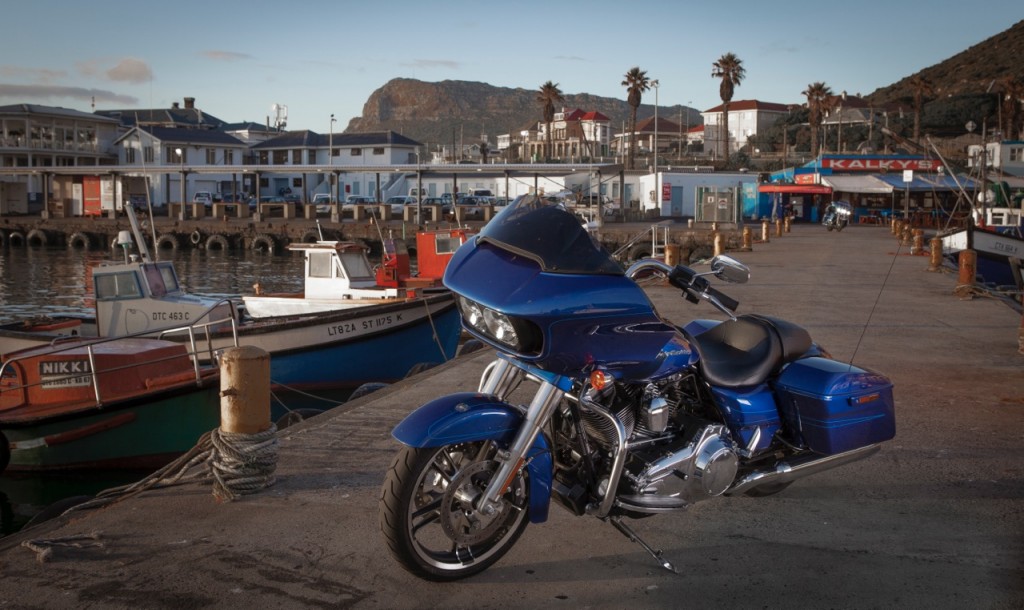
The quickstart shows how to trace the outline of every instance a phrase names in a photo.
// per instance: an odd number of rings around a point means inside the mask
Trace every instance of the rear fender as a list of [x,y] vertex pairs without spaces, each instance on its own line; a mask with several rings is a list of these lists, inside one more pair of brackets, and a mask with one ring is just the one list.
[[[392,432],[395,439],[408,446],[416,448],[438,447],[465,442],[492,440],[497,441],[507,446],[511,444],[523,421],[523,415],[520,410],[494,396],[467,392],[444,396],[423,405],[408,415]],[[527,456],[527,467],[530,487],[529,516],[532,523],[547,521],[551,492],[553,465],[550,448],[544,434],[538,434]]]

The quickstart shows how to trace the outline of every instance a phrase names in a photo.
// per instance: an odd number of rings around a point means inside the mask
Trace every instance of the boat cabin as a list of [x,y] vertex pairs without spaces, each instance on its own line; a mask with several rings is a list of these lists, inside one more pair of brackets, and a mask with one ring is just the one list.
[[287,245],[289,250],[303,252],[305,261],[304,293],[305,299],[365,299],[396,298],[401,296],[398,289],[383,290],[377,284],[374,271],[367,257],[365,247],[352,242],[322,241],[315,243],[295,243]]
[[442,285],[443,276],[448,263],[457,249],[471,237],[474,233],[466,229],[458,229],[423,231],[417,233],[416,242],[417,272],[415,277],[412,272],[409,252],[403,240],[387,239],[384,243],[384,262],[376,271],[376,283],[380,286],[416,288],[438,287]]

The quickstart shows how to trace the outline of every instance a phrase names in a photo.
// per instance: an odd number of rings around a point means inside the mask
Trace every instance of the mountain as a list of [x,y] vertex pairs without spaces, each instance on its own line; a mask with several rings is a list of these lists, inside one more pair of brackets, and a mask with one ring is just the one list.
[[[493,146],[496,136],[534,128],[542,118],[537,98],[538,90],[498,87],[478,82],[448,80],[434,83],[397,77],[374,91],[364,105],[362,115],[350,120],[345,133],[385,130],[389,129],[426,144],[430,150],[441,144],[480,142],[480,134],[486,134]],[[563,106],[567,109],[579,108],[588,111],[597,111],[609,117],[617,132],[628,122],[631,108],[625,100],[585,94],[566,94]],[[697,125],[702,121],[698,110],[680,105],[658,107],[659,119],[666,119],[684,125]],[[641,104],[638,111],[638,120],[654,115],[654,105]]]
[[[434,83],[397,77],[372,93],[364,105],[362,115],[351,120],[345,131],[349,133],[390,129],[424,143],[431,149],[441,144],[480,142],[481,134],[486,134],[493,145],[496,136],[532,128],[542,119],[535,89],[494,87],[485,83],[449,80]],[[947,59],[872,92],[864,98],[876,108],[890,108],[908,116],[913,113],[913,76],[920,76],[933,85],[934,94],[927,96],[921,119],[922,131],[936,135],[953,136],[962,134],[967,120],[995,127],[999,120],[998,98],[1006,78],[1024,80],[1024,20],[1004,31]],[[598,111],[610,118],[614,129],[621,132],[628,124],[630,108],[625,99],[601,97],[583,93],[565,95],[564,107]],[[659,117],[689,126],[703,123],[698,110],[677,105],[658,107]],[[654,116],[654,105],[642,104],[638,111],[638,119]]]

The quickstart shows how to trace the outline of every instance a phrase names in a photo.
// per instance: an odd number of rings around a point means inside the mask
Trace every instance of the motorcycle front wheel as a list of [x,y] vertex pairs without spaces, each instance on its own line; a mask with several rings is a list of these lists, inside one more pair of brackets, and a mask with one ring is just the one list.
[[408,571],[423,578],[438,581],[451,581],[479,573],[500,559],[514,544],[526,527],[529,489],[525,469],[514,478],[508,490],[499,500],[497,509],[490,515],[476,509],[476,501],[486,488],[498,466],[493,457],[497,449],[491,442],[472,442],[431,448],[402,447],[386,476],[379,504],[380,527],[393,557]]

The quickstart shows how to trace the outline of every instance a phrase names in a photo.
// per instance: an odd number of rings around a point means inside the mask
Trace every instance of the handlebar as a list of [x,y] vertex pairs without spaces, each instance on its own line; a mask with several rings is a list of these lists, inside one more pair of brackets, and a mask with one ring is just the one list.
[[671,285],[682,290],[685,297],[692,302],[696,303],[701,299],[706,300],[724,313],[731,317],[739,305],[737,301],[711,286],[703,274],[699,274],[691,268],[681,265],[671,266],[661,261],[653,259],[645,259],[636,262],[627,269],[626,274],[632,280],[645,271],[653,271],[665,276]]

